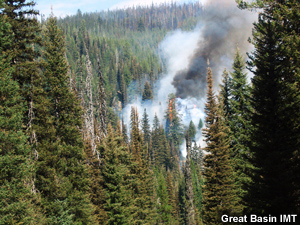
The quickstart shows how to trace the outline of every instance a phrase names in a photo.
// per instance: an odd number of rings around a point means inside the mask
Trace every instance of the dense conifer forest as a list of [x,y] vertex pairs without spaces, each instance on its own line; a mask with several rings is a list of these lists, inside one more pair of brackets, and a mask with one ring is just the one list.
[[[127,224],[214,225],[223,224],[224,215],[235,217],[237,221],[228,224],[248,224],[274,216],[279,223],[280,214],[300,214],[300,4],[298,0],[233,1],[234,7],[241,14],[256,11],[256,20],[251,22],[252,31],[247,56],[244,44],[233,43],[232,55],[225,69],[220,51],[214,49],[202,40],[203,51],[195,48],[195,56],[188,57],[190,70],[179,69],[171,82],[166,79],[170,73],[170,61],[162,52],[163,45],[172,35],[191,34],[202,29],[201,21],[209,21],[217,15],[211,15],[211,8],[196,2],[180,4],[175,2],[88,13],[83,13],[78,9],[77,14],[58,19],[53,11],[50,15],[39,15],[34,2],[23,0],[0,0],[0,225],[27,224],[34,225],[53,224],[62,225]],[[177,88],[162,98],[159,90],[170,90],[161,85],[165,82]],[[199,96],[187,97],[196,85],[199,90]],[[219,49],[222,43],[212,41],[212,45]],[[250,221],[249,215],[257,215],[257,221]],[[196,65],[201,65],[201,70],[195,71]],[[215,38],[203,35],[210,41]],[[217,68],[223,68],[220,76]],[[196,102],[186,104],[191,99]]]

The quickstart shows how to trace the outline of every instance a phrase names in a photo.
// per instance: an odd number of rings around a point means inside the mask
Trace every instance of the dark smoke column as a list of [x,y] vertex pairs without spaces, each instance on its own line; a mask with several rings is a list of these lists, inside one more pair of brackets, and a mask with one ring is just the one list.
[[[201,29],[199,42],[194,54],[191,58],[187,69],[179,71],[175,76],[172,83],[176,89],[176,97],[186,98],[189,97],[201,98],[205,96],[206,80],[206,63],[209,58],[211,63],[211,67],[214,72],[215,76],[218,76],[224,68],[231,65],[231,60],[238,45],[242,52],[246,52],[249,46],[247,39],[251,34],[251,29],[253,21],[253,14],[238,9],[234,0],[216,0],[210,2],[204,9],[204,19],[200,23]],[[216,77],[215,80],[219,80]]]

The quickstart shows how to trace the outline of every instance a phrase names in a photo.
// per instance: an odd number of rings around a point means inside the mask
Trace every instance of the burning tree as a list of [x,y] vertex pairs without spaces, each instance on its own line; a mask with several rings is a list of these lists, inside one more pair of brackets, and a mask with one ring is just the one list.
[[[168,138],[170,145],[177,149],[182,141],[183,137],[183,126],[181,122],[181,119],[178,114],[176,110],[176,98],[174,94],[172,92],[168,97],[168,106],[169,106],[165,114],[166,124],[166,134]],[[174,150],[173,148],[172,151]]]

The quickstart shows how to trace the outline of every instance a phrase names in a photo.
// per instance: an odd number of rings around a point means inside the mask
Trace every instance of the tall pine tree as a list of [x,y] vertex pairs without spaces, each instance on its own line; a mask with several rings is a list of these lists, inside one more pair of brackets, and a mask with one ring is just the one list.
[[[32,148],[27,144],[28,138],[24,133],[22,129],[22,120],[25,109],[19,91],[20,90],[18,82],[14,80],[12,75],[16,67],[11,67],[11,51],[3,49],[10,49],[12,44],[13,33],[6,17],[0,14],[0,76],[0,169],[0,224],[45,224],[45,219],[36,203],[39,203],[39,194],[34,192],[32,184],[32,170],[33,164],[30,163],[31,158],[30,153]],[[0,8],[2,8],[2,1],[0,1]]]
[[65,56],[65,46],[62,31],[58,28],[56,18],[51,15],[48,19],[43,31],[44,39],[44,49],[43,53],[44,59],[42,62],[45,80],[44,87],[46,96],[44,105],[38,105],[39,108],[45,107],[42,114],[36,114],[36,126],[35,127],[38,139],[37,148],[39,154],[36,171],[36,185],[42,196],[43,206],[50,223],[57,224],[67,223],[82,224],[93,224],[91,203],[88,197],[88,186],[89,182],[87,174],[87,169],[83,162],[84,158],[84,146],[80,131],[82,124],[81,116],[82,112],[79,102],[73,92],[71,92],[68,86],[68,68]]
[[223,224],[221,221],[221,215],[226,214],[231,214],[236,213],[235,190],[234,186],[233,173],[229,156],[229,147],[226,135],[226,128],[224,122],[224,117],[222,112],[223,108],[222,104],[218,105],[213,90],[212,70],[208,67],[207,78],[208,85],[207,90],[207,101],[205,107],[206,118],[205,121],[205,128],[203,131],[205,139],[207,145],[205,149],[208,153],[204,159],[204,164],[205,170],[204,175],[203,200],[203,223],[215,225],[218,224]]
[[299,54],[292,52],[298,44],[297,37],[299,42],[299,23],[299,12],[293,9],[299,9],[299,3],[296,1],[262,1],[260,5],[263,9],[258,18],[258,22],[254,24],[253,39],[255,49],[250,56],[250,68],[254,74],[253,81],[252,99],[251,104],[254,110],[251,120],[251,124],[253,128],[250,135],[251,141],[249,145],[251,156],[250,161],[254,167],[250,172],[252,182],[247,186],[248,193],[245,199],[249,212],[254,213],[278,215],[284,213],[299,213],[299,144],[300,137],[299,128],[300,96],[298,83],[299,75]]

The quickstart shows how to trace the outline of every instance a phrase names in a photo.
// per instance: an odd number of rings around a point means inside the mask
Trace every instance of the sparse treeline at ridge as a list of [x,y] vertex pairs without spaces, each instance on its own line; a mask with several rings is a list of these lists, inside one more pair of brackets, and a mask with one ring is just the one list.
[[[300,92],[299,88],[300,54],[300,4],[297,0],[287,1],[266,0],[248,3],[240,0],[236,5],[242,10],[260,9],[259,19],[254,25],[251,41],[255,49],[248,54],[247,64],[238,47],[231,68],[224,69],[220,88],[213,87],[213,70],[207,65],[207,82],[205,102],[205,120],[196,124],[191,120],[188,127],[184,126],[177,109],[175,93],[169,94],[163,120],[156,115],[151,119],[146,109],[140,115],[136,107],[131,108],[130,123],[126,124],[121,112],[132,99],[138,98],[151,104],[157,94],[156,84],[165,70],[165,63],[155,51],[168,32],[176,29],[191,30],[201,18],[205,17],[205,9],[198,3],[179,4],[173,3],[94,13],[80,13],[59,20],[52,14],[38,22],[33,2],[10,0],[0,0],[0,213],[0,224],[92,224],[163,224],[212,225],[223,224],[221,216],[298,214],[300,210],[300,147]],[[196,137],[200,133],[203,137],[204,147],[196,143]],[[187,156],[183,157],[181,149],[185,139]],[[249,83],[247,68],[254,74]]]

